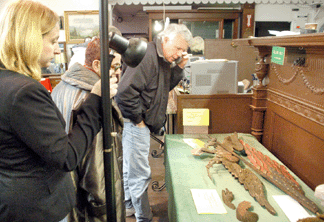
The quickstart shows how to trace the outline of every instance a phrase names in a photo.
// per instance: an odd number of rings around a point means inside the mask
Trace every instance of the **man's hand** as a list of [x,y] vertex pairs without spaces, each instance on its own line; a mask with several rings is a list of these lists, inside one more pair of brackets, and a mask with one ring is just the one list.
[[187,52],[183,52],[182,55],[182,59],[178,65],[181,69],[184,69],[184,67],[186,64],[189,58],[189,56]]
[[135,126],[138,126],[136,127],[142,128],[146,126],[143,120]]
[[[110,80],[110,98],[114,97],[116,95],[118,86],[117,82],[117,78],[115,77],[111,77]],[[91,93],[95,94],[99,96],[101,96],[101,80],[100,80],[96,83],[95,84],[93,88],[92,87]]]

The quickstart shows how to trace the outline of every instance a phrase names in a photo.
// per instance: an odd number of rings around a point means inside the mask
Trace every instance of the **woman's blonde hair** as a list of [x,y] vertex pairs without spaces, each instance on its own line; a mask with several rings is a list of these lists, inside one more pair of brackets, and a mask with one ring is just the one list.
[[39,60],[43,49],[43,36],[52,30],[59,21],[59,18],[57,14],[47,7],[38,2],[30,0],[16,0],[11,2],[3,12],[0,22],[0,64],[6,69],[14,71],[31,77],[39,81],[41,77],[41,68],[39,64]]

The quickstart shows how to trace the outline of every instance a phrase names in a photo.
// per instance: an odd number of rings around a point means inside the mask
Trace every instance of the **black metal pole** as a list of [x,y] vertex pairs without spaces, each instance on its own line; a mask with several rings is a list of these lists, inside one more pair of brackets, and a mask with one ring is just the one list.
[[108,0],[100,0],[99,18],[100,24],[100,33],[101,55],[101,76],[102,104],[103,118],[102,122],[103,132],[103,149],[105,177],[106,206],[107,221],[116,221],[116,213],[115,190],[114,166],[113,161],[113,151],[111,131],[112,122],[111,111],[110,89],[109,80],[110,80],[109,71],[113,57],[112,55],[109,55],[109,43],[108,14]]

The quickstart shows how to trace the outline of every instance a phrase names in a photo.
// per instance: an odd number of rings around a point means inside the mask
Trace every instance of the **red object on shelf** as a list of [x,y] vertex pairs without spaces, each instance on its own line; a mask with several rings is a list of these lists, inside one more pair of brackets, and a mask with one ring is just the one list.
[[40,82],[50,93],[52,92],[52,88],[49,78],[42,78]]

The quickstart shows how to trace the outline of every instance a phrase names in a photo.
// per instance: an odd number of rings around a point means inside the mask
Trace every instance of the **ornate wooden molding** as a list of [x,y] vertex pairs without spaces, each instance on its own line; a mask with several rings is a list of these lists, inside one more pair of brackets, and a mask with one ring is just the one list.
[[264,62],[265,58],[266,57],[260,57],[259,61],[260,62],[256,63],[255,70],[257,76],[259,80],[259,82],[257,86],[255,87],[261,89],[266,87],[263,85],[262,84],[263,79],[264,79],[268,72],[269,66],[270,65]]
[[260,47],[258,48],[259,54],[259,61],[256,63],[255,68],[255,72],[259,80],[258,85],[256,85],[253,89],[252,105],[250,106],[253,111],[252,119],[251,134],[255,136],[260,143],[262,140],[263,130],[264,114],[266,110],[267,94],[267,88],[266,86],[262,84],[262,80],[265,78],[268,73],[269,68],[269,64],[264,61],[266,61],[266,57],[268,56],[270,52],[268,47]]
[[268,90],[268,101],[269,101],[287,109],[300,115],[304,116],[304,117],[317,123],[324,126],[324,113],[318,108],[314,106],[304,103],[299,100],[296,100],[291,97],[285,96],[281,93],[272,90]]
[[[253,135],[259,133],[262,138],[262,143],[267,149],[273,153],[307,184],[313,189],[324,181],[324,171],[321,167],[323,162],[322,158],[324,154],[323,146],[324,142],[324,93],[320,92],[324,89],[324,33],[291,36],[275,37],[251,38],[240,41],[246,41],[246,45],[253,46],[257,48],[261,57],[260,53],[266,54],[267,49],[270,53],[265,58],[265,63],[270,63],[271,56],[271,50],[273,46],[285,47],[285,58],[283,66],[275,65],[278,72],[269,67],[269,82],[265,88],[267,92],[266,110],[264,114],[266,121],[261,118],[262,112],[253,111],[253,119],[255,125],[251,128]],[[259,95],[260,91],[253,93],[253,99]],[[262,107],[259,103],[257,107]],[[262,127],[258,124],[263,123]],[[233,40],[235,44],[237,40]]]
[[[287,79],[283,78],[278,70],[279,65],[273,64],[272,62],[271,67],[272,71],[273,70],[277,77],[279,81],[285,84],[287,84],[291,83],[295,80],[298,75],[301,75],[302,78],[304,83],[305,87],[309,89],[312,93],[317,94],[324,94],[324,88],[315,87],[309,80],[306,76],[304,72],[308,72],[307,68],[297,66],[293,66],[292,68],[293,72],[291,76]],[[317,65],[320,66],[321,64]]]
[[[256,65],[256,73],[258,77],[263,78],[268,74],[270,67],[272,75],[277,77],[279,82],[286,85],[276,84],[276,80],[269,83],[268,87],[261,84],[254,88],[251,108],[253,111],[253,125],[251,129],[253,135],[257,133],[259,142],[263,134],[263,116],[266,111],[267,103],[271,101],[304,117],[322,125],[324,124],[323,100],[321,99],[324,94],[323,80],[324,54],[323,56],[324,46],[324,33],[310,34],[290,36],[252,38],[233,40],[234,44],[253,46],[257,48],[260,60]],[[291,67],[282,67],[282,71],[280,66],[274,65],[269,66],[272,48],[274,46],[286,47],[287,51],[285,66],[290,63]],[[282,86],[282,97],[271,90],[280,91]],[[304,63],[297,62],[304,59]],[[296,87],[302,87],[297,91]],[[261,89],[265,89],[264,93]]]
[[242,38],[247,38],[251,36],[254,36],[254,25],[255,21],[254,17],[255,13],[255,3],[249,4],[250,3],[246,3],[242,5],[242,21],[241,34]]
[[249,45],[252,45],[256,47],[263,46],[263,47],[268,46],[283,46],[304,47],[313,47],[311,46],[319,47],[323,47],[324,45],[324,34],[322,33],[315,33],[317,34],[297,35],[291,36],[271,37],[265,37],[253,38],[247,39]]

